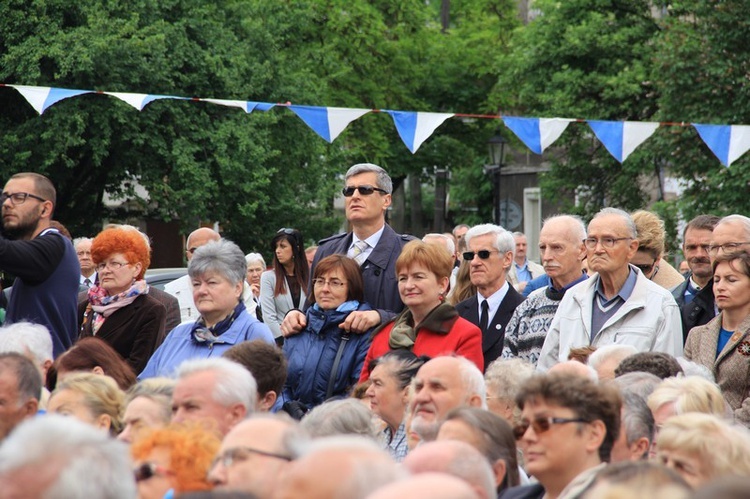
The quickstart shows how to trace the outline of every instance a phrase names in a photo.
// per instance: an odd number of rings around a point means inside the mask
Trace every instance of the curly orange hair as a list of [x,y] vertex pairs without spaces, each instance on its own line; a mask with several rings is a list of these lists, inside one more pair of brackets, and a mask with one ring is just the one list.
[[180,424],[157,429],[144,433],[142,437],[135,441],[131,447],[131,455],[134,460],[139,461],[146,460],[155,448],[166,448],[170,453],[170,469],[174,474],[174,488],[176,493],[207,490],[212,489],[212,484],[208,482],[207,476],[214,458],[218,452],[221,442],[215,434],[195,424],[190,425]]
[[93,240],[91,250],[93,262],[97,265],[112,255],[118,253],[123,254],[129,263],[140,263],[142,268],[136,279],[142,279],[150,264],[150,250],[142,235],[134,230],[127,230],[119,228],[107,228],[98,234]]

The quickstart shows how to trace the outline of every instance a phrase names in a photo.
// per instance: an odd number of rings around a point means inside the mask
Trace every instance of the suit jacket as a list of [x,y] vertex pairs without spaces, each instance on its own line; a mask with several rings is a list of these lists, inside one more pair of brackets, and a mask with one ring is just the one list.
[[710,283],[702,288],[690,303],[685,304],[683,298],[683,304],[680,308],[680,314],[682,323],[683,335],[683,342],[687,340],[688,334],[692,328],[706,324],[715,317],[715,313],[713,287]]
[[180,324],[181,318],[179,304],[177,298],[162,290],[152,286],[149,286],[149,295],[161,303],[166,308],[166,317],[165,330],[167,333]]
[[[380,314],[382,324],[386,323],[404,308],[398,290],[395,263],[404,245],[415,238],[411,236],[398,234],[386,223],[384,230],[378,243],[373,249],[361,266],[364,288],[365,301]],[[342,254],[346,255],[353,239],[352,233],[346,233],[337,235],[321,240],[313,262],[310,274],[311,278],[314,274],[314,269],[322,258],[335,254]]]
[[[106,319],[97,332],[96,336],[106,341],[126,360],[136,373],[140,373],[145,367],[150,357],[162,342],[165,336],[166,309],[160,302],[148,294],[139,296],[130,304],[115,311]],[[91,316],[83,323],[88,301],[83,301],[78,303],[78,316],[80,332],[79,338],[93,336]]]
[[306,289],[301,289],[299,303],[293,303],[292,297],[288,290],[286,283],[284,283],[284,288],[286,293],[274,296],[274,291],[276,284],[276,276],[274,270],[267,270],[261,275],[260,294],[260,302],[263,320],[266,325],[270,328],[274,338],[278,338],[282,335],[280,327],[285,315],[292,309],[302,309],[306,300]]
[[739,325],[730,339],[717,357],[716,352],[722,319],[721,313],[707,324],[693,328],[689,333],[685,347],[684,354],[686,358],[704,366],[711,370],[726,400],[734,411],[735,419],[745,425],[750,427],[750,400],[748,396],[750,388],[750,316]]
[[545,496],[546,492],[543,486],[539,482],[531,484],[512,487],[507,489],[500,493],[499,498],[502,499],[541,499]]
[[[496,359],[501,355],[504,343],[505,329],[512,316],[515,309],[525,298],[510,285],[508,291],[497,311],[489,323],[487,332],[483,332],[482,339],[482,348],[484,356],[484,363],[485,369]],[[474,296],[458,303],[455,307],[461,317],[478,326],[480,323],[478,308],[478,299],[476,294]]]

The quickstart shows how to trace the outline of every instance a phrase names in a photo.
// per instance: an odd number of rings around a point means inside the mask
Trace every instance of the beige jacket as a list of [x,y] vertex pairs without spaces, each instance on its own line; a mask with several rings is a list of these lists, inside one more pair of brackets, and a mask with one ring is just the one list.
[[746,318],[736,330],[720,354],[716,357],[716,351],[723,314],[721,313],[708,323],[691,329],[685,345],[684,354],[687,359],[707,367],[713,372],[716,380],[726,400],[734,411],[736,421],[750,427],[750,401],[748,397],[750,388],[750,317]]

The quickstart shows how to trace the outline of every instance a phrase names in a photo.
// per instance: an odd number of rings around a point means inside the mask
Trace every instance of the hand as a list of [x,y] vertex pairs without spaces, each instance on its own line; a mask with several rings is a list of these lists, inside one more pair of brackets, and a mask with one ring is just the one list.
[[360,334],[364,333],[381,323],[379,312],[372,310],[369,311],[356,311],[351,313],[339,327],[345,330]]
[[255,298],[259,297],[260,293],[260,285],[258,284],[251,284],[250,287],[253,294]]
[[306,317],[300,310],[290,310],[284,318],[280,328],[283,336],[286,337],[296,334],[303,330],[306,325]]

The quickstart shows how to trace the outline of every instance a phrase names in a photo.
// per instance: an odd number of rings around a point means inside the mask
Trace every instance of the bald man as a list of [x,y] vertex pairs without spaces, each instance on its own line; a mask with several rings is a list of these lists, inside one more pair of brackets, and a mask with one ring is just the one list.
[[444,473],[429,472],[431,473],[423,473],[386,485],[367,497],[367,499],[391,499],[395,497],[408,497],[412,499],[476,499],[477,495],[467,483],[460,479]]

